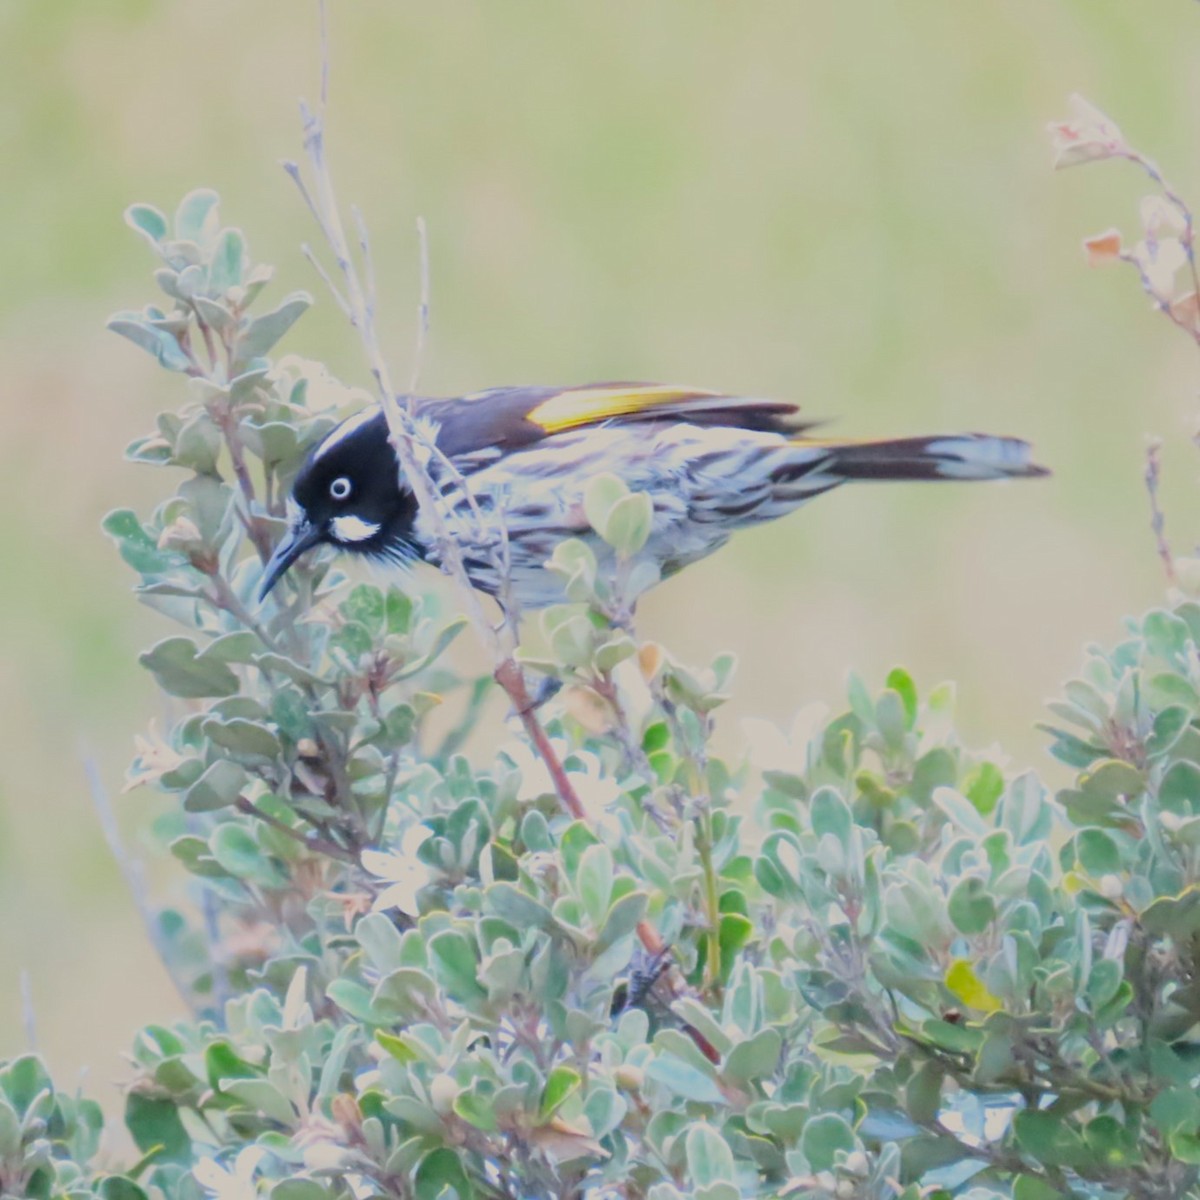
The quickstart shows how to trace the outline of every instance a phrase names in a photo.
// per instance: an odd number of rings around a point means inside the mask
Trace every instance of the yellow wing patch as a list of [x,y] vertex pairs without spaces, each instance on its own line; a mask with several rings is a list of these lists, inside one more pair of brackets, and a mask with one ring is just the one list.
[[526,419],[551,434],[617,417],[635,414],[659,407],[669,407],[693,399],[712,399],[720,394],[666,385],[619,385],[570,389],[558,393],[534,407],[526,415]]

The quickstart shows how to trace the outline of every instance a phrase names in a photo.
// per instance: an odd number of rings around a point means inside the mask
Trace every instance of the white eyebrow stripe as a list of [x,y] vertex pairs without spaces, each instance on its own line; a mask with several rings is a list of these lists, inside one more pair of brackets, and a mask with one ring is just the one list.
[[379,532],[381,524],[366,521],[356,516],[350,515],[332,518],[332,528],[335,538],[340,541],[351,543],[367,540]]
[[348,418],[327,435],[313,454],[313,461],[317,460],[379,414],[379,406],[371,405]]

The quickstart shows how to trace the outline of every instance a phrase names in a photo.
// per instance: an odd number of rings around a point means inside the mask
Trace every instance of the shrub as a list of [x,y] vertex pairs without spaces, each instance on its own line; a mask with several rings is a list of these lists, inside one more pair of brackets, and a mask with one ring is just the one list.
[[97,1167],[98,1108],[57,1092],[32,1056],[0,1070],[0,1189],[25,1196],[357,1198],[527,1200],[578,1195],[733,1200],[739,1196],[1184,1196],[1200,1180],[1200,605],[1185,599],[1134,622],[1114,650],[1094,649],[1053,710],[1052,751],[1077,774],[1055,797],[1030,773],[962,747],[949,685],[924,692],[899,668],[876,690],[852,678],[846,712],[805,715],[789,735],[759,736],[735,762],[714,754],[710,734],[734,669],[729,655],[692,669],[634,630],[623,597],[644,503],[604,476],[589,487],[588,519],[618,553],[611,572],[579,540],[562,544],[547,567],[565,580],[569,600],[540,617],[547,656],[523,667],[560,685],[557,699],[491,753],[471,738],[493,682],[454,671],[444,653],[466,623],[414,590],[351,583],[324,557],[298,566],[268,606],[251,598],[283,519],[282,497],[303,456],[348,401],[313,364],[267,357],[309,303],[301,294],[259,311],[270,270],[251,266],[242,234],[221,224],[214,192],[186,196],[173,221],[146,205],[127,214],[159,259],[155,277],[171,306],[118,315],[112,327],[186,380],[190,401],[130,448],[131,458],[183,472],[183,483],[149,518],[115,511],[104,525],[138,578],[137,595],[183,627],[140,659],[174,703],[170,725],[143,738],[130,778],[165,795],[155,834],[193,879],[189,904],[157,914],[159,943],[192,1013],[136,1036],[124,1120],[143,1158],[120,1175]]

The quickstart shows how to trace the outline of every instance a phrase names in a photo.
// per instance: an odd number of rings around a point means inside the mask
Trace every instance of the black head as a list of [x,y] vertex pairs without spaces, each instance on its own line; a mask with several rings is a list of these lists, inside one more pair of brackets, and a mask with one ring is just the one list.
[[400,483],[398,461],[390,442],[383,410],[373,407],[345,420],[313,450],[297,475],[288,504],[289,528],[265,569],[260,588],[260,599],[267,595],[290,566],[308,549],[324,544],[379,560],[401,561],[415,555],[410,536],[418,505],[412,490]]

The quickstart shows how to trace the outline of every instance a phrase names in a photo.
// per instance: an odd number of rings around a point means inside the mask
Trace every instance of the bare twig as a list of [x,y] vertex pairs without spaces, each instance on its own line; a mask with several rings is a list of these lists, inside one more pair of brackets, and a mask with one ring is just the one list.
[[[423,216],[418,216],[416,224],[418,241],[420,266],[420,297],[414,358],[409,390],[410,398],[415,399],[426,348],[430,318],[430,273],[428,239],[426,224]],[[370,259],[364,230],[363,239],[364,256],[370,272],[369,278],[373,279],[373,273],[370,269]],[[373,294],[373,281],[370,288]]]
[[[379,342],[374,309],[374,276],[365,221],[355,214],[362,269],[362,274],[349,246],[326,155],[325,136],[330,57],[326,0],[320,0],[321,72],[321,98],[317,113],[302,104],[305,149],[313,187],[307,187],[296,163],[284,163],[285,170],[293,178],[327,242],[344,284],[342,294],[349,319],[359,334],[387,421],[391,439],[405,477],[431,525],[442,570],[457,582],[462,593],[463,606],[496,665],[495,674],[554,779],[561,803],[574,816],[582,816],[583,810],[575,790],[534,714],[521,672],[513,656],[516,646],[515,621],[509,618],[498,630],[488,621],[477,593],[472,588],[460,545],[450,529],[442,506],[446,499],[432,479],[427,463],[440,452],[414,421],[412,395],[419,380],[428,322],[428,253],[423,221],[418,225],[422,264],[422,291],[412,385],[405,403],[401,404],[391,383],[389,369]],[[483,520],[460,474],[454,482],[463,492],[483,530]],[[428,460],[419,450],[429,450]]]
[[123,844],[111,800],[101,778],[97,763],[89,754],[83,753],[81,757],[88,786],[106,842],[113,857],[127,885],[150,942],[158,954],[175,988],[194,1015],[197,1010],[196,997],[178,972],[162,934],[157,912],[149,898],[142,863],[128,853]]
[[1132,162],[1139,166],[1158,186],[1167,202],[1176,210],[1184,224],[1184,229],[1181,241],[1185,250],[1194,291],[1200,296],[1200,269],[1197,265],[1195,251],[1195,221],[1190,207],[1177,190],[1165,178],[1155,162],[1134,149],[1125,156]]
[[354,865],[359,864],[359,858],[353,851],[327,838],[307,835],[301,830],[293,827],[260,808],[245,796],[239,796],[235,802],[235,808],[244,814],[255,818],[293,839],[310,851]]
[[23,1028],[27,1047],[30,1053],[36,1053],[38,1048],[36,1013],[33,1001],[31,974],[27,968],[22,967],[19,973],[19,981]]
[[1151,528],[1155,538],[1157,550],[1169,585],[1174,586],[1178,582],[1172,553],[1165,535],[1165,518],[1159,502],[1159,490],[1161,470],[1160,458],[1162,443],[1160,438],[1151,438],[1147,444],[1145,473],[1144,477],[1151,510]]

